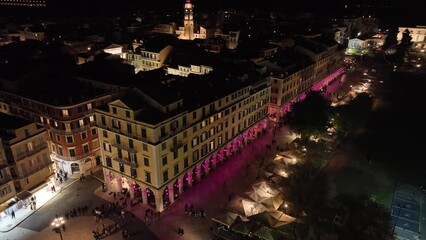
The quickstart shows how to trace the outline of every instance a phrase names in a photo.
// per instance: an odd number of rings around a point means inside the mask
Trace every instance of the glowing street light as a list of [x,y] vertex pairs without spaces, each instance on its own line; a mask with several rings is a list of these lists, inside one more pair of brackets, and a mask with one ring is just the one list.
[[65,219],[64,221],[63,217],[57,217],[52,221],[51,226],[55,227],[54,228],[53,230],[58,233],[60,234],[60,236],[61,240],[63,240],[63,238],[61,228],[65,223]]

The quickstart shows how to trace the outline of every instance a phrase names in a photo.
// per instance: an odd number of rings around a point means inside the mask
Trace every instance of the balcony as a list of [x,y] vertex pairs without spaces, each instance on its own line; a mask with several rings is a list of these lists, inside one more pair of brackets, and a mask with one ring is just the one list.
[[56,155],[57,158],[67,161],[77,161],[85,158],[94,154],[93,152],[89,152],[84,154],[83,154],[70,157],[64,156]]
[[135,153],[137,153],[136,149],[132,148],[126,144],[114,142],[110,144],[113,146],[124,150],[125,150],[129,152],[137,154]]
[[170,152],[174,152],[176,151],[183,146],[183,143],[180,141],[178,141],[174,143],[173,144],[170,149]]
[[50,129],[52,132],[63,135],[66,134],[71,134],[80,133],[84,131],[85,131],[91,127],[90,123],[81,127],[68,130],[59,129],[52,127]]
[[128,159],[121,157],[121,158],[117,156],[116,155],[113,159],[113,160],[123,164],[125,164],[134,168],[137,168],[138,166],[138,164],[136,162],[128,160]]
[[25,178],[30,176],[31,175],[35,174],[35,173],[40,171],[44,169],[52,164],[52,162],[48,161],[44,162],[42,163],[44,164],[40,164],[36,169],[33,169],[33,170],[22,174],[22,178]]
[[32,156],[41,151],[47,148],[47,142],[40,144],[34,147],[33,149],[23,153],[17,153],[17,159],[18,161],[24,159],[24,158]]

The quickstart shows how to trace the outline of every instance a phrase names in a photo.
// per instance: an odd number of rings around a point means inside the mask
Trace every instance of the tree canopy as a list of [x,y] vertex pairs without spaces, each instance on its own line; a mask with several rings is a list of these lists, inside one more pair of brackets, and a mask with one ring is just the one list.
[[330,105],[329,101],[324,98],[321,93],[316,91],[311,91],[306,97],[303,101],[297,102],[291,106],[291,111],[285,116],[284,120],[293,130],[301,134],[303,138],[307,138],[311,135],[320,136],[326,133],[329,119],[330,115]]

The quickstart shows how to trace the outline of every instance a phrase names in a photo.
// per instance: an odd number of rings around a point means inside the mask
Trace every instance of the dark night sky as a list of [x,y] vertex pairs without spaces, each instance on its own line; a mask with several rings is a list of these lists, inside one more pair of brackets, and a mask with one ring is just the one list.
[[[398,2],[389,0],[323,0],[225,0],[191,0],[195,7],[195,11],[209,13],[221,9],[226,9],[230,8],[252,10],[266,10],[290,12],[301,11],[314,12],[318,15],[326,16],[333,13],[342,13],[343,7],[346,4],[352,5],[356,4],[381,5],[393,5],[393,8],[379,8],[379,18],[398,23],[409,23],[422,25],[426,25],[426,18],[422,11],[423,7],[419,7],[422,1],[416,0],[407,0]],[[50,3],[49,12],[61,15],[63,14],[82,15],[94,15],[102,13],[109,15],[120,12],[155,10],[165,12],[172,12],[181,11],[185,0],[82,0],[48,0]],[[359,14],[365,13],[365,7]],[[5,13],[11,13],[11,10]]]

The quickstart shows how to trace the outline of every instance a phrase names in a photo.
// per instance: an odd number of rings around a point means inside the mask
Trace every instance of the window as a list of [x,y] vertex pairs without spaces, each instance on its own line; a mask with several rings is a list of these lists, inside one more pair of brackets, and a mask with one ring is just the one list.
[[149,167],[149,159],[146,157],[144,157],[144,165],[148,167]]
[[185,154],[188,150],[188,146],[189,145],[185,144],[183,146],[183,151]]
[[151,174],[149,172],[145,172],[145,180],[147,183],[151,183]]
[[215,133],[215,128],[210,128],[209,137],[213,136]]
[[164,142],[163,144],[162,142],[161,149],[161,150],[165,150],[167,146],[166,142]]
[[215,142],[213,139],[210,143],[210,151],[214,150],[215,148]]
[[44,121],[43,117],[40,116],[40,122],[43,123],[44,123]]
[[101,123],[102,125],[106,125],[106,120],[104,116],[101,116]]
[[136,168],[133,168],[132,166],[131,171],[131,177],[133,178],[137,178],[137,172]]
[[55,146],[52,142],[51,148],[53,152],[56,152],[56,144]]
[[75,157],[76,156],[75,149],[73,148],[68,149],[69,151],[69,156],[71,157]]
[[206,155],[208,153],[208,149],[207,144],[204,144],[201,149],[201,155],[202,157]]
[[184,160],[184,168],[187,168],[189,166],[188,157],[185,157]]
[[120,129],[120,122],[114,119],[110,120],[112,121],[112,124],[113,128]]
[[90,122],[94,122],[95,120],[95,119],[94,115],[90,116],[89,115],[89,120]]
[[147,144],[143,143],[143,145],[142,146],[144,151],[148,151],[148,148]]
[[174,166],[174,175],[177,175],[179,172],[179,165],[177,164],[175,165]]
[[109,143],[105,143],[104,141],[103,146],[105,151],[110,152],[111,152],[111,147]]
[[88,110],[92,109],[92,105],[93,104],[89,103],[86,105]]
[[86,139],[87,137],[87,133],[86,132],[82,132],[81,135],[81,139]]
[[57,141],[61,141],[60,135],[58,134],[56,134],[56,139]]
[[119,163],[119,166],[120,172],[124,172],[125,171],[124,166],[124,164],[123,163]]
[[194,125],[193,128],[193,129],[194,134],[197,130],[197,125]]
[[58,152],[60,156],[63,156],[63,148],[60,146],[58,146]]
[[194,147],[198,145],[198,137],[196,137],[192,139],[192,147]]
[[96,127],[95,129],[94,127],[91,131],[92,136],[96,135],[97,133]]
[[58,122],[55,121],[54,124],[55,127],[58,127]]
[[125,113],[127,118],[130,118],[130,112],[126,110]]
[[162,158],[162,164],[163,166],[167,165],[167,155],[164,155]]
[[30,136],[29,131],[28,129],[25,129],[24,132],[25,137],[29,137]]
[[184,131],[183,134],[183,138],[186,138],[187,136],[187,131]]
[[82,107],[80,105],[77,109],[78,113],[81,113],[82,111]]
[[221,146],[222,144],[222,136],[219,136],[218,139],[218,146]]
[[116,107],[112,107],[113,114],[117,114],[117,108]]
[[214,121],[214,116],[211,116],[210,119],[210,123],[213,123]]
[[205,127],[207,124],[207,120],[203,120],[200,124],[200,128]]
[[167,182],[169,180],[168,175],[168,170],[165,170],[163,173],[163,182]]
[[127,132],[130,134],[132,134],[132,127],[131,123],[127,123]]
[[116,141],[118,144],[122,144],[121,143],[120,135],[115,135],[116,139]]
[[198,150],[197,150],[193,152],[193,162],[196,162],[199,158],[199,154]]
[[207,132],[203,132],[201,135],[201,140],[200,141],[202,142],[207,139]]
[[62,115],[65,116],[69,116],[69,111],[67,110],[62,110]]
[[130,148],[134,148],[134,143],[132,139],[129,139],[129,146]]
[[90,145],[87,144],[83,145],[83,149],[84,153],[88,153],[89,151],[89,146]]
[[147,133],[145,128],[142,128],[141,130],[141,134],[143,138],[146,138],[147,137]]
[[178,150],[174,151],[173,152],[173,158],[176,159],[178,158]]
[[71,131],[71,124],[69,123],[65,123],[65,130],[67,131]]
[[73,143],[73,136],[67,136],[66,139],[67,139],[67,143]]
[[104,138],[108,138],[108,133],[105,129],[103,132],[103,136]]
[[33,144],[34,143],[30,142],[28,143],[27,144],[27,151],[32,151],[34,149]]

